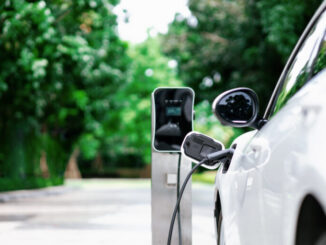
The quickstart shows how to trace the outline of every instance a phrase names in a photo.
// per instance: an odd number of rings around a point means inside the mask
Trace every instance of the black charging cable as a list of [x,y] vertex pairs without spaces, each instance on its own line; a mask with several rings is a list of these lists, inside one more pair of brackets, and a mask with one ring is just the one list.
[[[180,152],[179,155],[178,163],[177,176],[177,200],[179,199],[180,193],[180,172],[181,162],[181,158],[182,154]],[[178,233],[179,245],[182,245],[182,237],[181,220],[180,208],[179,206],[177,210],[178,216]]]
[[168,238],[167,245],[171,245],[171,241],[173,232],[173,228],[177,213],[179,208],[183,193],[188,182],[193,173],[202,165],[204,164],[209,165],[213,165],[217,162],[222,160],[223,159],[232,157],[234,152],[234,149],[228,149],[209,154],[202,160],[193,167],[186,177],[180,190],[179,197],[177,200],[173,213],[170,224]]

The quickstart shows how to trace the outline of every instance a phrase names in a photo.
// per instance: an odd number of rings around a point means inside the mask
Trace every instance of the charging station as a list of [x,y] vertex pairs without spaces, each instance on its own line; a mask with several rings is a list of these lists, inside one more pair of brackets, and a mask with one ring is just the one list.
[[[187,158],[182,157],[181,152],[181,147],[183,140],[187,134],[193,130],[194,106],[194,91],[190,88],[156,88],[152,94],[152,141],[151,176],[152,238],[152,244],[159,245],[167,243],[170,222],[179,191],[179,183],[183,183],[192,166],[191,161]],[[172,238],[172,244],[192,245],[192,206],[191,179],[183,194],[183,198],[180,205],[178,216],[178,221],[175,225],[175,229]]]

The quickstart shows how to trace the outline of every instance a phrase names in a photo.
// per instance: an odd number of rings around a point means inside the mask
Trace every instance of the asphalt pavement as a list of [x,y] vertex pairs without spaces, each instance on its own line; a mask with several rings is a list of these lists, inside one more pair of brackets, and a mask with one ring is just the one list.
[[[22,191],[7,193],[0,193],[0,243],[12,245],[20,244],[29,245],[115,245],[134,244],[151,245],[150,188],[150,180],[144,179],[129,180],[131,179],[94,179],[92,180],[83,180],[67,181],[65,186],[44,189],[33,191]],[[215,244],[214,239],[213,196],[213,185],[193,184],[193,245],[202,244],[208,245]]]

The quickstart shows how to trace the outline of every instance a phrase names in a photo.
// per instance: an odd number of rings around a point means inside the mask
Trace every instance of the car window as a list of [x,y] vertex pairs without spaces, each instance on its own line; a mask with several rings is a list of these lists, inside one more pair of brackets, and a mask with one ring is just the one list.
[[[286,75],[278,97],[276,103],[273,114],[279,111],[287,102],[305,83],[309,77],[316,57],[318,57],[315,67],[316,69],[316,73],[313,71],[314,74],[318,73],[317,65],[318,59],[320,54],[321,59],[324,59],[320,53],[317,55],[320,45],[321,40],[324,36],[325,31],[326,15],[325,11],[320,18],[311,30],[302,45],[292,63]],[[319,61],[321,66],[323,61]]]
[[313,72],[312,76],[314,76],[318,74],[321,71],[326,68],[326,32],[322,41],[323,42],[321,42],[319,51],[314,65]]

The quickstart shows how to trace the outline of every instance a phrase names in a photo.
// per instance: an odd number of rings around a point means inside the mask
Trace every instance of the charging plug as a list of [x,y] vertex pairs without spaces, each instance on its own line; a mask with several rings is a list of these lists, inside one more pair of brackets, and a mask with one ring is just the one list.
[[[195,162],[199,162],[205,159],[209,155],[213,153],[219,152],[224,149],[224,145],[220,142],[210,137],[200,133],[196,132],[191,132],[186,135],[181,148],[182,153],[193,161]],[[219,165],[218,161],[213,163],[213,161],[208,161],[208,164],[203,164],[202,166],[209,169],[216,169]]]

